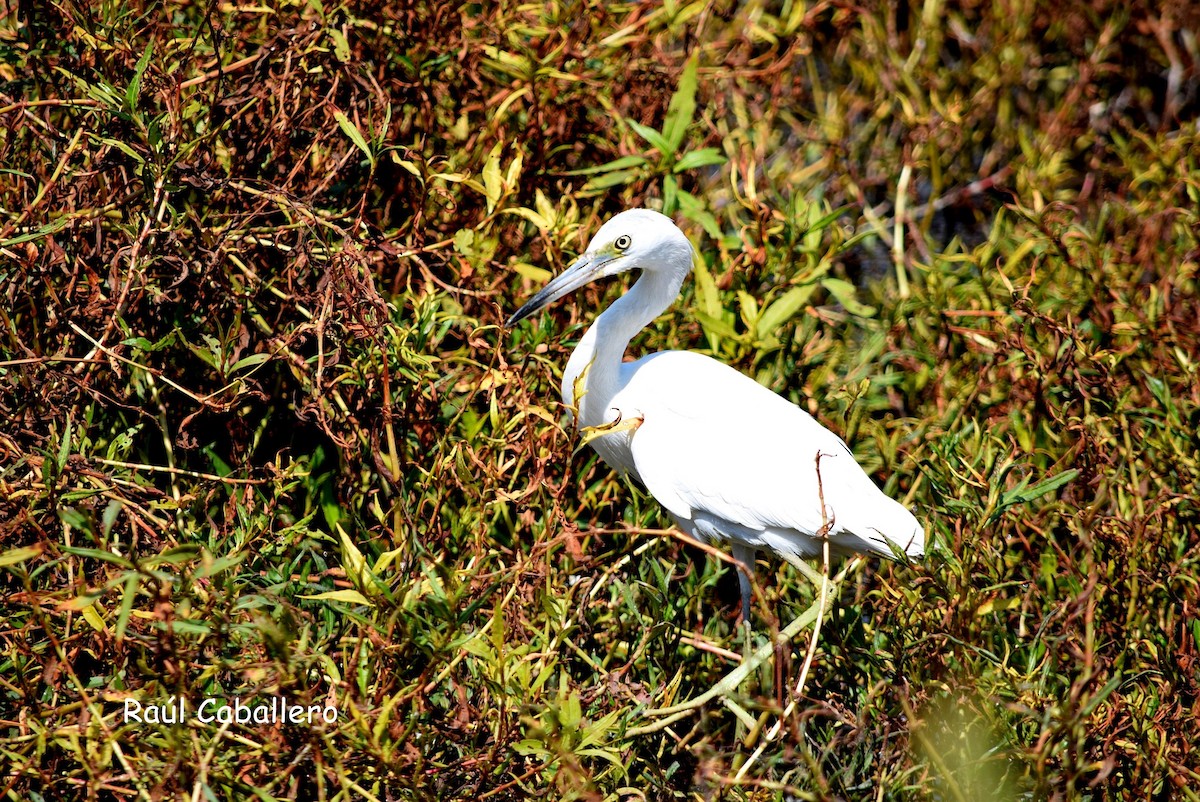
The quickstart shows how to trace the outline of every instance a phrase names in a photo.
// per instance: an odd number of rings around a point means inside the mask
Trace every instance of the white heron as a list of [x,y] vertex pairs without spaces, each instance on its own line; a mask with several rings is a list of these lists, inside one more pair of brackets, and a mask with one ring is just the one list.
[[844,441],[794,404],[722,362],[687,350],[657,352],[630,363],[622,360],[630,339],[673,303],[692,267],[693,246],[668,216],[647,209],[631,209],[614,216],[599,229],[583,254],[507,320],[508,327],[593,280],[640,268],[636,284],[597,318],[571,355],[561,381],[565,407],[577,410],[577,428],[592,430],[589,444],[610,467],[641,482],[683,531],[705,542],[728,542],[746,571],[739,571],[743,621],[750,621],[751,573],[757,550],[768,550],[813,576],[801,558],[824,554],[825,537],[831,552],[918,556],[924,553],[924,529],[905,507],[882,492],[863,471]]

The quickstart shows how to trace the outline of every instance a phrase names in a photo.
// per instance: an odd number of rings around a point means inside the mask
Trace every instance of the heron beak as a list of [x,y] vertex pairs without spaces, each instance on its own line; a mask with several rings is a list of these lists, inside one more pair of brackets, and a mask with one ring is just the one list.
[[602,268],[612,259],[603,259],[597,254],[584,253],[562,273],[554,278],[506,321],[505,327],[511,327],[551,303],[589,283],[602,275]]

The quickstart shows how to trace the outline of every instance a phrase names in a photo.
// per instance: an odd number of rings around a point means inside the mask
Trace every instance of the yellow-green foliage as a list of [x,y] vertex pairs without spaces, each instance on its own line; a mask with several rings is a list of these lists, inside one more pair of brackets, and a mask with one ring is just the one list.
[[[0,742],[3,794],[15,799],[785,799],[1195,799],[1200,782],[1200,452],[1200,311],[1196,284],[1200,196],[1200,17],[1185,4],[939,0],[920,2],[422,3],[21,3],[0,32],[0,514]],[[678,218],[702,256],[680,302],[633,346],[706,350],[798,403],[851,442],[864,465],[927,523],[934,550],[919,566],[868,563],[843,586],[796,714],[740,782],[734,778],[756,741],[722,705],[665,731],[637,735],[642,710],[701,693],[737,663],[737,580],[726,566],[658,531],[667,523],[653,500],[618,480],[563,428],[557,386],[571,345],[622,283],[590,288],[509,332],[499,325],[616,211],[643,204]],[[190,726],[125,723],[123,700],[279,695],[339,710],[337,724]],[[815,591],[788,566],[759,571],[755,638],[760,641],[810,603]],[[771,724],[809,646],[803,635],[744,686],[746,709]]]

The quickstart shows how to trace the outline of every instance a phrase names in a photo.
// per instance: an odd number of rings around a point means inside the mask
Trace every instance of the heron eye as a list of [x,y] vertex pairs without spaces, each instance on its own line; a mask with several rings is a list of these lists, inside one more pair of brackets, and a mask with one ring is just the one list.
[[627,235],[623,235],[614,240],[614,245],[617,250],[623,251],[628,249],[631,244],[631,238]]

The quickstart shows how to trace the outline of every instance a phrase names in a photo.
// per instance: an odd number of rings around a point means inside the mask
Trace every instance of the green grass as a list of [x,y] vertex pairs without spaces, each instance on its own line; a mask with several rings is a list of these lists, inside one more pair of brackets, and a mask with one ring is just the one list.
[[[326,4],[32,4],[0,25],[0,442],[0,793],[19,799],[525,799],[536,793],[576,799],[1195,799],[1200,778],[1200,502],[1199,102],[1195,11],[1146,4],[993,2],[598,4]],[[682,300],[633,343],[638,352],[681,347],[709,352],[798,403],[845,437],[886,491],[918,512],[937,548],[918,566],[871,561],[854,570],[823,627],[808,685],[780,740],[735,780],[760,738],[718,704],[664,732],[631,735],[646,708],[699,694],[735,666],[737,581],[725,565],[657,531],[668,523],[655,501],[613,476],[563,428],[557,383],[573,343],[622,282],[589,288],[509,332],[499,325],[613,213],[642,204],[677,217],[702,255]],[[125,724],[123,702],[239,697],[253,703],[277,694],[340,711],[336,725]],[[759,565],[758,641],[813,602],[814,590],[788,566]],[[745,686],[744,707],[770,727],[809,647],[804,634]]]

